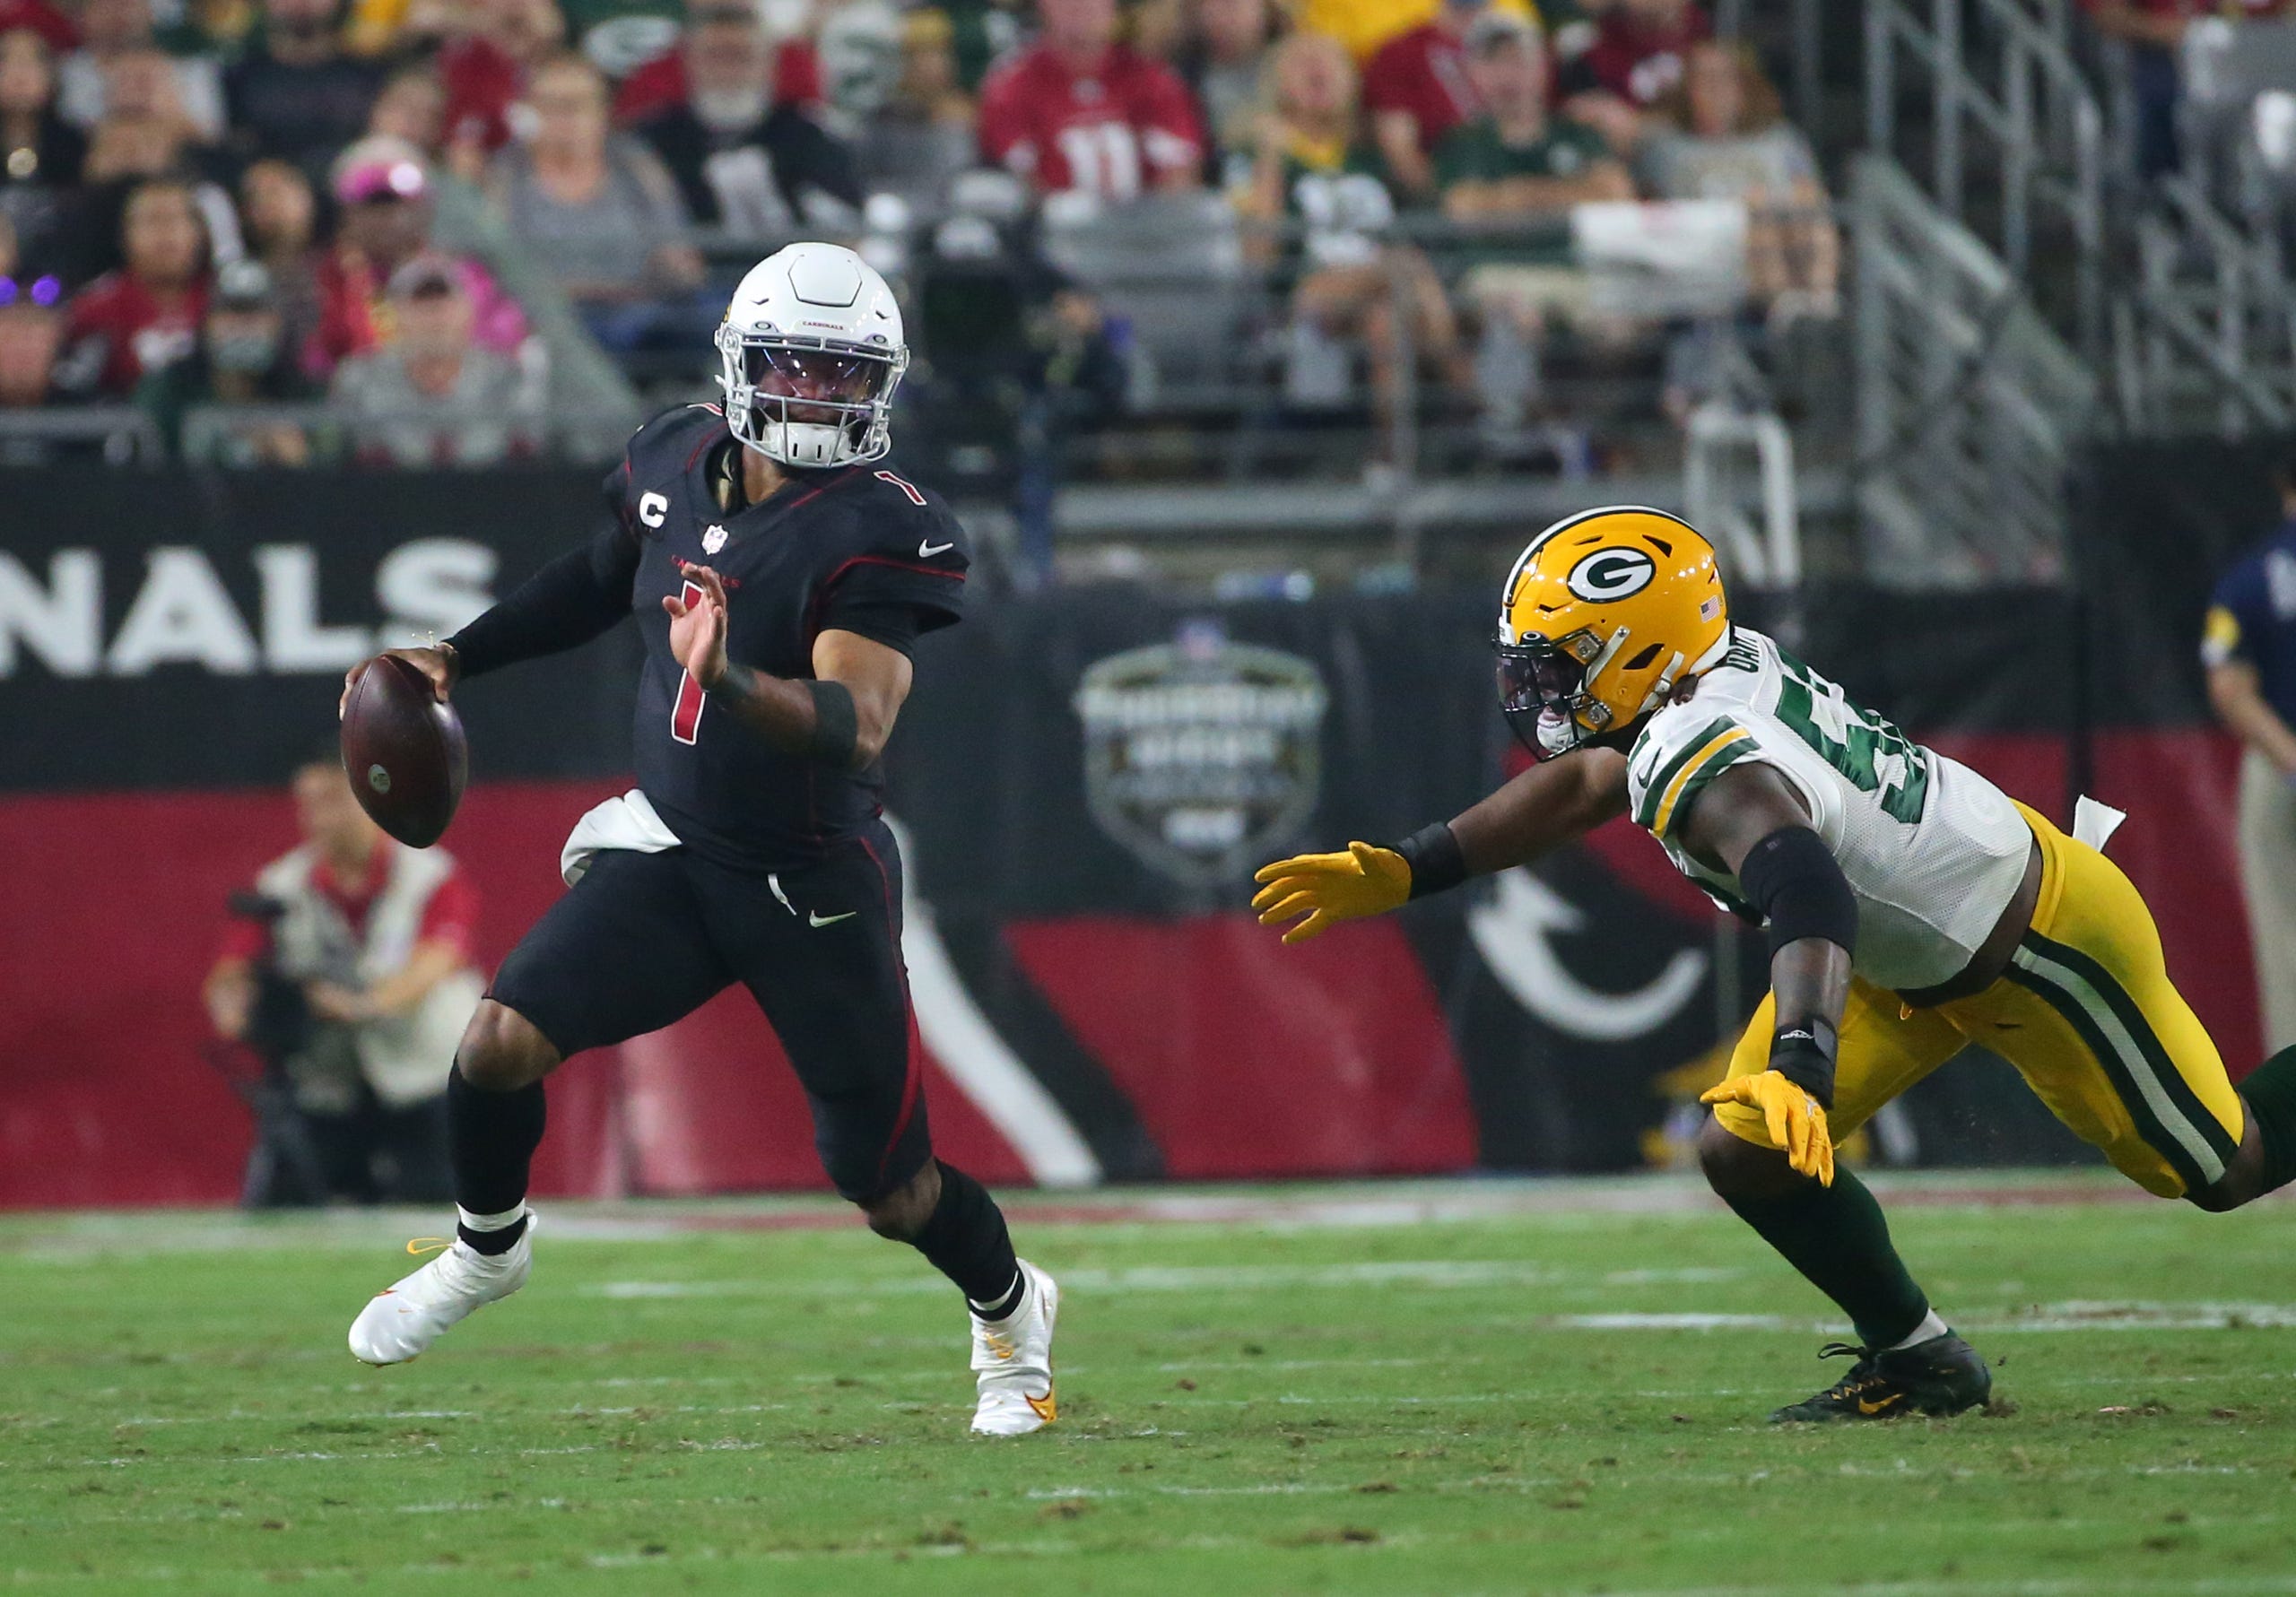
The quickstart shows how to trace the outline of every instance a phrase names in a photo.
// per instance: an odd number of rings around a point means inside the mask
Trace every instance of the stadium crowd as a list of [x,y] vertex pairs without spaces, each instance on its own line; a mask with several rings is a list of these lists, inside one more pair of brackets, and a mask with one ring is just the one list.
[[[98,402],[138,406],[170,448],[222,463],[475,464],[539,450],[582,369],[691,391],[707,367],[707,337],[741,265],[801,233],[883,247],[889,232],[924,236],[931,259],[968,253],[939,222],[955,213],[1012,231],[1040,213],[1225,196],[1277,324],[1265,340],[1293,401],[1365,394],[1382,415],[1424,389],[1480,419],[1495,447],[1541,427],[1540,359],[1558,338],[1599,360],[1633,344],[1657,360],[1676,415],[1719,384],[1709,327],[1632,320],[1591,294],[1573,210],[1630,200],[1735,202],[1743,292],[1730,315],[1752,325],[1833,314],[1839,254],[1815,161],[1749,48],[1720,39],[1692,0],[0,0],[0,459],[41,459],[64,446],[6,418]],[[1133,393],[1127,318],[1030,247],[971,250],[1005,264],[1019,384],[1080,429]],[[978,299],[913,317],[927,395],[935,344],[990,343],[1003,325]],[[247,406],[248,424],[190,431],[187,415]]]
[[2292,0],[2082,0],[2093,36],[2121,53],[2113,65],[2127,95],[2127,134],[2137,170],[2149,178],[2174,172],[2186,164],[2193,132],[2187,105],[2188,79],[2220,80],[2209,85],[2211,99],[2235,91],[2246,73],[2229,67],[2234,56],[2256,57],[2264,80],[2286,85],[2286,70],[2296,62],[2296,49],[2266,41],[2269,33],[2283,40],[2296,39],[2287,25],[2296,15]]

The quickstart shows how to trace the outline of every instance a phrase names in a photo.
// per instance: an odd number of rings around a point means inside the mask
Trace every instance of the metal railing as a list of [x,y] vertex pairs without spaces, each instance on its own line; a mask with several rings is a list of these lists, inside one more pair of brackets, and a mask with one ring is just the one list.
[[2063,570],[2071,449],[2094,423],[2096,384],[2083,360],[2040,317],[2005,265],[1977,236],[1945,214],[1893,161],[1867,154],[1855,161],[1853,187],[1857,454],[1852,474],[1865,536],[1866,569],[1875,580],[1911,587],[2056,579]]
[[0,466],[48,464],[59,460],[114,465],[161,460],[165,454],[164,442],[156,421],[148,412],[134,405],[109,404],[54,409],[0,409]]
[[[639,417],[617,406],[600,409],[544,409],[478,418],[434,408],[348,411],[322,401],[304,403],[204,404],[185,408],[174,454],[195,464],[230,466],[328,466],[370,457],[387,464],[388,444],[410,434],[435,435],[451,444],[478,420],[503,435],[503,447],[482,459],[423,461],[421,464],[492,464],[496,458],[545,456],[582,459],[603,458],[618,449]],[[136,405],[111,404],[0,411],[0,465],[87,463],[111,465],[156,464],[171,453],[158,418]]]
[[1788,590],[1799,587],[1803,569],[1797,482],[1791,434],[1781,419],[1772,412],[1749,413],[1717,403],[1694,410],[1686,424],[1683,496],[1687,516],[1723,553],[1732,579],[1757,588]]
[[[2296,289],[2283,266],[2278,187],[2249,161],[2247,97],[2283,80],[2282,62],[2296,53],[2296,28],[2267,22],[2196,22],[2185,65],[2196,73],[2182,115],[2187,172],[2150,181],[2137,172],[2128,51],[2092,37],[2080,41],[2101,65],[2093,77],[2076,59],[2074,10],[2069,0],[1871,0],[1866,10],[1868,137],[1874,151],[1900,160],[1940,212],[1997,250],[2010,279],[2096,376],[2111,411],[2096,421],[2128,431],[2209,430],[2231,434],[2296,423]],[[1905,113],[1925,90],[1926,125]]]
[[2163,178],[2155,202],[2136,223],[2140,276],[2125,302],[2115,378],[2122,412],[2132,429],[2153,432],[2213,430],[2226,436],[2285,429],[2296,421],[2296,299],[2274,244],[2233,224],[2189,177]]
[[[2057,319],[2057,328],[2092,365],[2100,365],[2106,350],[2106,120],[2092,88],[2066,46],[2066,19],[2059,0],[1869,0],[1866,10],[1868,147],[1918,173],[1926,167],[1926,191],[1944,215],[1997,249],[2015,281],[2028,285],[2051,252],[2041,248],[2043,226],[2060,228],[2070,246],[2071,304]],[[1900,109],[1902,90],[1927,88],[1926,161]],[[1974,170],[1997,180],[1997,190],[1978,205],[1969,179]]]
[[2180,116],[2184,169],[2149,183],[2131,227],[2136,265],[2117,302],[2114,388],[2126,426],[2157,433],[2207,431],[2229,437],[2296,426],[2296,285],[2287,272],[2283,237],[2291,219],[2285,151],[2266,152],[2255,112],[2261,99],[2285,99],[2285,72],[2296,59],[2296,29],[2284,22],[2212,21],[2188,34],[2184,63],[2189,74]]

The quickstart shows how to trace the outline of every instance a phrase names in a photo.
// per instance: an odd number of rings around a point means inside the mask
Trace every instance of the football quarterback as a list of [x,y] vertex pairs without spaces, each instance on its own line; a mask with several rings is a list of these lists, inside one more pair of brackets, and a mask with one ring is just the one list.
[[438,1256],[370,1300],[350,1329],[352,1353],[378,1367],[411,1361],[469,1314],[522,1288],[534,1255],[529,1165],[545,1131],[544,1077],[574,1055],[659,1029],[738,981],[754,996],[805,1091],[826,1175],[878,1234],[910,1244],[967,1298],[977,1398],[972,1430],[995,1436],[1032,1434],[1057,1418],[1050,1352],[1059,1294],[1052,1277],[1016,1256],[1003,1212],[983,1185],[935,1154],[901,945],[901,855],[882,815],[882,753],[913,681],[916,641],[961,619],[970,541],[940,498],[889,468],[891,398],[909,361],[900,311],[885,280],[849,248],[804,241],[761,261],[737,287],[718,336],[724,404],[680,406],[641,427],[604,486],[611,521],[436,647],[393,651],[429,676],[438,699],[502,666],[576,647],[629,620],[643,645],[631,737],[637,786],[586,814],[560,856],[569,888],[503,961],[446,1072],[457,1224]]
[[1985,1362],[1944,1321],[1900,1261],[1872,1192],[1834,1162],[1833,1143],[1974,1039],[2007,1059],[2057,1116],[2146,1191],[2221,1212],[2296,1179],[2296,1048],[2274,1055],[2234,1089],[2213,1042],[2170,980],[2147,905],[2118,866],[1962,764],[1917,743],[1761,633],[1734,624],[1711,546],[1690,525],[1658,510],[1612,506],[1560,521],[1533,540],[1507,576],[1495,638],[1502,710],[1540,760],[1462,815],[1392,844],[1292,857],[1264,867],[1254,907],[1291,942],[1541,856],[1624,812],[1657,838],[1674,864],[1719,904],[1767,928],[1772,985],[1735,1048],[1698,1150],[1715,1192],[1848,1316],[1858,1341],[1826,1349],[1856,1359],[1843,1380],[1772,1415],[1782,1422],[1954,1413],[1986,1401],[1992,1379]]

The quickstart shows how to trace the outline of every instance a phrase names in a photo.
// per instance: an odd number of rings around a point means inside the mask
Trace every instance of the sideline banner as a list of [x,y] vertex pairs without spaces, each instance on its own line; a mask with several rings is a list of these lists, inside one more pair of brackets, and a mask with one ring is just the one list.
[[[1252,869],[1279,854],[1395,838],[1466,806],[1515,767],[1490,685],[1490,596],[1480,590],[1210,605],[1114,586],[981,603],[964,626],[927,639],[889,765],[889,803],[909,861],[909,953],[936,1137],[950,1158],[995,1180],[1039,1182],[1623,1168],[1678,1150],[1684,1104],[1765,984],[1759,938],[1738,935],[1623,822],[1548,862],[1287,950],[1242,911]],[[587,474],[540,470],[413,477],[12,473],[0,487],[0,1204],[222,1201],[233,1194],[249,1133],[243,1112],[203,1061],[198,985],[221,937],[224,897],[294,841],[284,777],[331,739],[340,671],[382,643],[453,628],[595,526],[601,511]],[[1805,597],[1801,649],[1855,694],[2053,814],[2066,811],[2077,661],[2073,608],[2055,594],[1909,598],[1848,589]],[[549,1191],[680,1193],[820,1185],[801,1098],[755,1009],[736,992],[669,1030],[573,1063],[553,1079]],[[623,779],[637,645],[628,631],[465,687],[474,787],[446,842],[483,895],[478,953],[491,967],[557,895],[557,848],[575,818]],[[2175,970],[2235,1060],[2253,1056],[2253,1015],[2228,831],[2193,823],[2230,814],[2225,747],[2196,725],[2168,719],[2100,728],[2093,788],[2133,816],[2115,855],[2154,897]],[[1880,1153],[1922,1162],[2063,1157],[2066,1141],[2000,1068],[1972,1061],[1939,1073],[1886,1128]]]

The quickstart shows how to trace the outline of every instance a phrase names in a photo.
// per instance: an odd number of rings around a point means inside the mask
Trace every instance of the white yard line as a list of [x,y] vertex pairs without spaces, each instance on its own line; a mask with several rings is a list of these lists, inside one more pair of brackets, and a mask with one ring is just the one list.
[[[1159,1186],[1066,1194],[1022,1191],[1006,1194],[1010,1213],[1030,1226],[1075,1224],[1138,1227],[1242,1224],[1276,1230],[1391,1228],[1532,1216],[1564,1228],[1650,1215],[1726,1213],[1695,1176],[1639,1173],[1612,1176],[1435,1178],[1268,1187]],[[166,1209],[48,1214],[0,1220],[0,1254],[70,1268],[88,1268],[92,1257],[292,1248],[298,1252],[387,1250],[409,1235],[440,1230],[440,1213],[429,1210],[382,1210],[249,1219],[231,1211]],[[542,1199],[556,1240],[638,1241],[704,1232],[851,1223],[849,1209],[826,1196],[783,1195],[722,1199],[603,1202]],[[1867,1174],[1865,1179],[1886,1200],[1908,1206],[1988,1209],[2031,1203],[2109,1203],[2138,1210],[2152,1202],[2109,1171],[2075,1169]]]

